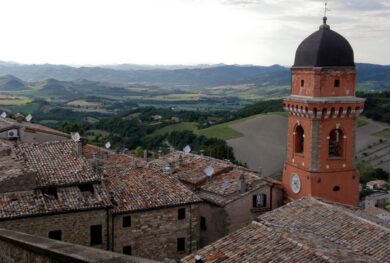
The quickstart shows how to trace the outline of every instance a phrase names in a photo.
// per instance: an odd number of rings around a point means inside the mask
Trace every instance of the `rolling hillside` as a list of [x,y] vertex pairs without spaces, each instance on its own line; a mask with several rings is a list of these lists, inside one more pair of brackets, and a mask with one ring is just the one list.
[[[5,75],[12,75],[25,81],[40,81],[52,78],[63,81],[73,81],[81,79],[100,82],[117,83],[127,84],[130,83],[175,87],[180,89],[210,87],[223,85],[254,84],[257,86],[289,86],[290,82],[290,69],[279,65],[268,66],[270,67],[258,66],[222,65],[199,66],[199,68],[159,68],[133,67],[115,67],[111,66],[101,67],[73,67],[61,65],[29,65],[6,63],[0,63],[0,76]],[[358,85],[365,89],[390,89],[390,66],[366,64],[357,64],[358,80]]]

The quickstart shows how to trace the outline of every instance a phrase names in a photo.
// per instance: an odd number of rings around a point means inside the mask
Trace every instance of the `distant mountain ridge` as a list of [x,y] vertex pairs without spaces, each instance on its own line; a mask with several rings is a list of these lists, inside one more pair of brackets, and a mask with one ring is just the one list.
[[[289,68],[278,65],[269,66],[233,65],[210,65],[190,66],[186,68],[180,68],[180,65],[165,68],[162,66],[151,66],[127,64],[113,66],[89,67],[74,67],[62,65],[52,65],[48,64],[38,65],[27,65],[1,62],[0,65],[0,76],[5,75],[12,75],[24,81],[34,82],[46,80],[51,78],[62,81],[73,81],[83,79],[99,82],[124,84],[135,83],[140,84],[182,88],[191,87],[208,87],[224,85],[246,84],[251,83],[261,86],[290,86],[290,72]],[[385,66],[381,65],[357,63],[358,83],[367,82],[369,87],[374,87],[378,85],[385,89],[390,89],[390,65]],[[17,83],[10,83],[10,86],[18,87]]]

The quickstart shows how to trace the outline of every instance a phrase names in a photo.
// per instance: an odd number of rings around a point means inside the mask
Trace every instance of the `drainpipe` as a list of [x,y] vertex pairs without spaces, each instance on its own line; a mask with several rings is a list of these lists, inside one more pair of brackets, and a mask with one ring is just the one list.
[[192,204],[190,204],[190,218],[189,216],[190,222],[190,237],[189,235],[190,243],[190,251],[189,251],[191,254],[192,250]]
[[106,218],[107,223],[106,221],[107,227],[106,225],[107,237],[107,250],[110,250],[110,242],[109,237],[110,239],[109,230],[109,226],[110,228],[109,221],[110,223],[109,216],[109,208],[107,208],[106,212],[107,220]]
[[111,226],[112,230],[111,233],[112,231],[111,235],[113,236],[111,236],[112,240],[112,246],[111,250],[114,251],[114,216],[115,215],[111,214]]

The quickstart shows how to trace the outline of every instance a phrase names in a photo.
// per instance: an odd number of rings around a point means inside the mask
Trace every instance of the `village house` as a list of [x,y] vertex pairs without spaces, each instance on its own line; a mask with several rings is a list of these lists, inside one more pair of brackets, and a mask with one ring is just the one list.
[[176,151],[161,157],[148,163],[149,167],[156,169],[177,178],[198,195],[204,201],[200,206],[200,247],[210,243],[248,224],[259,215],[278,207],[283,204],[283,191],[278,182],[268,177],[263,176],[255,172],[240,166],[235,165],[229,162],[209,157]]
[[54,129],[52,129],[42,125],[36,124],[26,120],[26,117],[21,114],[16,114],[15,119],[4,117],[0,117],[0,139],[4,139],[9,140],[16,141],[19,143],[26,143],[56,141],[68,140],[70,137],[70,135]]
[[368,181],[366,185],[368,189],[374,190],[378,190],[383,189],[383,187],[388,183],[384,180],[375,180],[371,181]]
[[15,230],[35,235],[82,245],[91,246],[104,249],[108,248],[107,210],[111,205],[110,199],[102,183],[100,175],[94,172],[88,162],[81,156],[77,143],[70,141],[24,144],[12,145],[9,141],[1,140],[0,149],[0,186],[0,228]]
[[171,259],[177,260],[197,249],[199,241],[199,205],[203,201],[175,178],[161,172],[146,167],[146,160],[88,144],[83,147],[83,155],[90,160],[91,164],[98,169],[104,178],[104,183],[113,203],[113,207],[110,211],[111,232],[110,238],[112,242],[111,250],[126,254],[158,260]]
[[200,263],[205,262],[209,263],[234,262],[358,262],[390,262],[390,228],[385,225],[378,224],[371,216],[356,208],[329,203],[310,197],[306,197],[264,214],[247,226],[203,248],[182,260],[183,263]]

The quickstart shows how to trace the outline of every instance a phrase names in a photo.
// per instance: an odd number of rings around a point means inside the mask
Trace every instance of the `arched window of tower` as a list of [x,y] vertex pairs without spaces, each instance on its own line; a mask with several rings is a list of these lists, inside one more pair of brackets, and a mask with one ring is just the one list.
[[342,157],[343,151],[343,147],[344,135],[341,129],[335,129],[331,131],[329,135],[329,145],[328,150],[329,158],[337,158]]
[[301,125],[297,125],[295,129],[295,134],[294,141],[295,139],[294,145],[295,153],[298,153],[303,154],[304,150],[304,130]]

